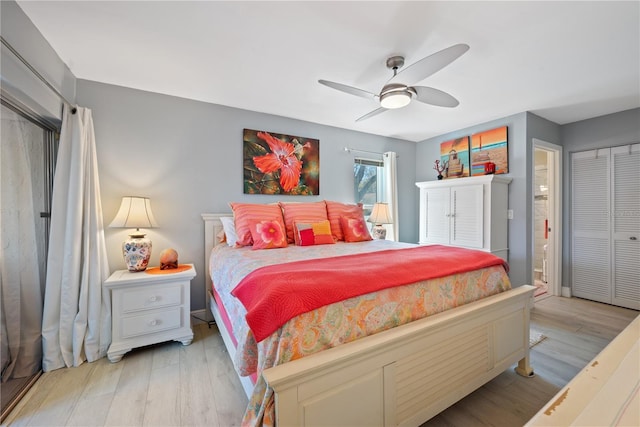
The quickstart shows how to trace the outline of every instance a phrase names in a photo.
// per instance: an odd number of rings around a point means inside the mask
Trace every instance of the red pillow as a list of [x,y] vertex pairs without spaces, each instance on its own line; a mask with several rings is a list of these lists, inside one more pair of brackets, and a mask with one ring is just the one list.
[[294,222],[294,230],[295,244],[301,246],[305,246],[325,244],[334,244],[335,242],[332,235],[329,220],[314,223],[298,222]]
[[282,222],[276,219],[271,220],[264,220],[252,222],[250,229],[253,241],[252,249],[265,249],[282,248],[287,246],[287,240]]
[[260,204],[238,203],[232,202],[230,205],[234,214],[234,220],[237,237],[236,246],[248,246],[253,244],[251,232],[251,224],[256,221],[261,220],[267,220],[274,219],[280,221],[283,230],[285,230],[281,209],[278,204]]
[[340,217],[340,221],[345,242],[355,242],[366,241],[373,240],[369,232],[365,221],[363,217]]
[[317,222],[327,220],[327,212],[324,200],[319,202],[289,203],[280,202],[279,204],[282,209],[288,242],[290,243],[294,242],[294,221]]
[[332,234],[336,240],[344,240],[344,237],[340,221],[340,217],[344,216],[347,217],[359,218],[364,216],[363,211],[362,204],[354,205],[356,204],[347,204],[331,201],[325,201],[327,210],[327,216],[330,222]]

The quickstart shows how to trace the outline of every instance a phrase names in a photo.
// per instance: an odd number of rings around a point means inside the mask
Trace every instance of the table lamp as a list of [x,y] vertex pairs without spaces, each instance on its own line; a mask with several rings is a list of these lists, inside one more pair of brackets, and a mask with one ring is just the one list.
[[151,255],[152,243],[139,228],[152,228],[157,227],[150,205],[150,198],[126,196],[122,198],[121,205],[117,214],[109,226],[111,228],[136,228],[129,235],[130,238],[124,241],[122,246],[125,263],[129,271],[133,272],[137,272],[146,270]]
[[375,225],[372,229],[372,237],[375,239],[386,239],[386,228],[384,228],[382,224],[388,224],[392,223],[387,203],[375,203],[373,207],[371,214],[367,220]]

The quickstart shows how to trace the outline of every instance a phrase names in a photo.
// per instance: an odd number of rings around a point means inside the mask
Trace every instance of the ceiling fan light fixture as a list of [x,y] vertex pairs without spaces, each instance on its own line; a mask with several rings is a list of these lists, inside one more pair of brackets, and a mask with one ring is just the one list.
[[411,93],[405,89],[401,91],[394,91],[383,94],[380,98],[380,105],[385,108],[390,109],[394,109],[401,108],[409,104],[411,100]]

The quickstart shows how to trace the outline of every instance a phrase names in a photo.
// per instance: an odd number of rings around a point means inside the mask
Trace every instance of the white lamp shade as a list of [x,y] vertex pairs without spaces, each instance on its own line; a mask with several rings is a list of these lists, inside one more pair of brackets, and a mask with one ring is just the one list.
[[375,203],[371,214],[369,217],[368,221],[375,224],[388,224],[392,223],[392,222],[387,203]]
[[108,227],[115,228],[153,228],[158,226],[151,209],[150,204],[150,198],[136,197],[127,196],[122,198],[121,205],[118,212],[113,220]]

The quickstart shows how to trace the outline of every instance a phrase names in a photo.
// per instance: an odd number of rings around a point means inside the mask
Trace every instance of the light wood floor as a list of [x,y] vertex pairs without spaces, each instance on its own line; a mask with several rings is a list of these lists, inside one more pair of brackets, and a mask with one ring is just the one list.
[[[76,368],[58,370],[44,374],[8,417],[5,426],[194,426],[199,425],[228,427],[239,424],[247,402],[216,327],[194,326],[195,338],[190,346],[184,347],[178,343],[168,343],[135,350],[125,355],[121,362],[113,364],[105,359]],[[532,315],[532,327],[549,337],[532,348],[531,360],[536,374],[535,378],[523,378],[509,370],[426,423],[423,427],[444,426],[521,426],[530,418],[640,313],[635,311],[578,299],[544,297],[537,300]]]

